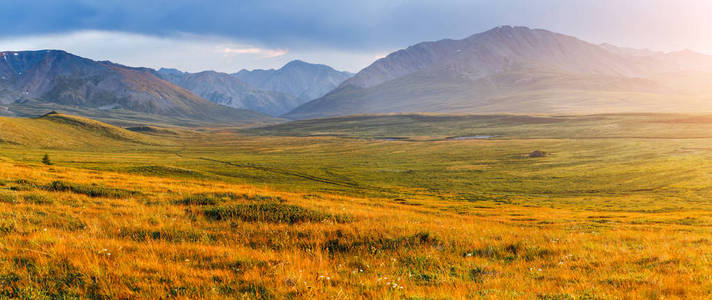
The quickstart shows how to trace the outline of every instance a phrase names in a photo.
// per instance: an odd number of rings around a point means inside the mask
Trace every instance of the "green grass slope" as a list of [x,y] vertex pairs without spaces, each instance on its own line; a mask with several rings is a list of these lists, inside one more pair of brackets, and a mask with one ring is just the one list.
[[53,148],[66,149],[100,147],[116,147],[130,145],[170,145],[168,141],[155,137],[127,130],[120,127],[81,117],[57,113],[50,113],[38,118],[18,118],[0,117],[0,143],[45,148]]

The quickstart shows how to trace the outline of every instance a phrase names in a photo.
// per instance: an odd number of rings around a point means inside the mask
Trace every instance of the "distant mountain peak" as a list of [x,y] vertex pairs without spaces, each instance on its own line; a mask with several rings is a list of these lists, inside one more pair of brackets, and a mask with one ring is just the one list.
[[279,69],[274,69],[264,70],[260,69],[249,71],[244,69],[234,74],[234,76],[260,89],[265,90],[283,93],[294,97],[300,100],[301,104],[305,102],[322,96],[336,87],[345,80],[352,76],[352,74],[335,70],[331,67],[323,64],[315,64],[299,60],[292,60]]
[[284,65],[282,68],[285,68],[291,66],[296,66],[313,65],[311,64],[306,62],[298,59],[294,59],[296,60],[293,60]]

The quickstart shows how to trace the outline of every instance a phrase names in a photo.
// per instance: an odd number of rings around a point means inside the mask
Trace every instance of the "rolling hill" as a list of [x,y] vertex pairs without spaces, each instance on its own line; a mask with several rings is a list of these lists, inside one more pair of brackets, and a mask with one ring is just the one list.
[[284,116],[299,119],[366,113],[421,112],[456,113],[580,113],[686,111],[712,110],[712,93],[705,83],[712,81],[712,57],[688,51],[666,53],[593,44],[572,37],[544,30],[503,26],[460,40],[445,40],[421,43],[393,53],[375,62],[321,98],[308,102]]
[[273,118],[254,112],[229,108],[215,104],[156,76],[152,70],[143,68],[132,68],[104,61],[100,62],[76,56],[60,50],[44,50],[40,51],[0,52],[0,105],[4,106],[8,115],[13,110],[8,107],[16,106],[20,112],[27,107],[31,108],[51,104],[57,105],[56,109],[68,110],[80,108],[81,113],[87,116],[101,116],[116,110],[133,112],[149,115],[143,119],[151,119],[151,115],[162,116],[177,120],[196,120],[226,123],[267,121]]
[[16,118],[0,117],[0,144],[5,144],[58,149],[70,149],[103,147],[107,146],[116,147],[136,145],[168,145],[172,143],[164,139],[135,132],[112,125],[86,118],[53,112],[37,118]]

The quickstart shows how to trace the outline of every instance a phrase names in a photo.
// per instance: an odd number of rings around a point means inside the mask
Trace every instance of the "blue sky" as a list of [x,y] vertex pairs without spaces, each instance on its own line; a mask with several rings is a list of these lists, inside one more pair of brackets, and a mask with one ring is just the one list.
[[94,59],[106,59],[129,65],[155,67],[167,66],[192,71],[211,69],[233,73],[242,68],[274,68],[296,58],[318,63],[325,63],[344,70],[357,71],[385,54],[421,41],[464,37],[501,25],[520,25],[546,29],[572,35],[596,43],[607,42],[623,46],[669,51],[689,48],[701,52],[712,53],[712,19],[707,16],[712,10],[712,1],[706,0],[367,0],[350,1],[330,0],[203,0],[197,1],[177,0],[0,0],[0,50],[59,48]]

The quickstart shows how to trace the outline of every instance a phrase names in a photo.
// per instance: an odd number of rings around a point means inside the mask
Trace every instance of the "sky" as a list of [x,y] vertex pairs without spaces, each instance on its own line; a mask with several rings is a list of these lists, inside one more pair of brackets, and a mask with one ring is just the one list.
[[545,29],[574,36],[590,42],[665,51],[689,49],[712,55],[712,0],[388,0],[0,0],[0,51],[59,49],[96,60],[107,60],[131,66],[169,67],[192,72],[211,70],[233,73],[241,69],[278,68],[293,59],[326,64],[340,70],[356,72],[391,52],[420,42],[448,38],[460,39],[502,25],[514,25]]

